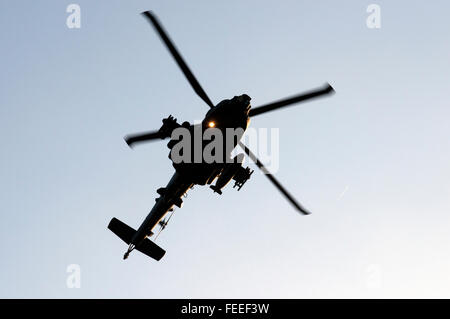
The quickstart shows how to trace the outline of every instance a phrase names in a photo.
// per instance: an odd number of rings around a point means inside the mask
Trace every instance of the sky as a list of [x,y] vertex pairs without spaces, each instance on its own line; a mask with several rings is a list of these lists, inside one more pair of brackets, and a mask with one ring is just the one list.
[[[448,1],[318,1],[132,1],[16,1],[0,2],[1,71],[0,76],[0,193],[1,213],[0,234],[0,298],[450,298],[450,134],[448,96],[450,79]],[[279,128],[279,167],[275,176],[313,213],[307,217],[298,214],[263,175],[255,173],[239,192],[228,186],[220,197],[207,187],[195,186],[156,242],[168,252],[159,263],[137,252],[125,261],[121,260],[127,246],[106,228],[110,219],[115,216],[136,229],[153,206],[157,188],[167,184],[173,172],[165,142],[145,144],[130,150],[122,139],[125,134],[159,128],[163,118],[171,114],[181,121],[201,120],[208,107],[197,97],[148,22],[138,13],[150,9],[158,16],[207,93],[215,103],[245,93],[252,97],[253,107],[329,83],[337,90],[334,96],[259,116],[251,121],[252,128]],[[68,29],[66,7],[73,2],[81,7],[81,28]],[[367,28],[367,7],[374,3],[381,7],[381,28]],[[69,265],[76,265],[79,287],[67,284],[73,274]]]

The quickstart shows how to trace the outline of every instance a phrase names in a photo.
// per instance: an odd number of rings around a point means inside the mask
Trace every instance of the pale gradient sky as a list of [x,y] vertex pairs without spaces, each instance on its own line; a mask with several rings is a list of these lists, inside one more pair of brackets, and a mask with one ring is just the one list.
[[[450,113],[448,99],[450,78],[449,1],[420,2],[416,1],[255,1],[76,1],[81,7],[81,29],[68,29],[65,24],[68,1],[16,1],[0,2],[1,71],[0,117],[1,155],[0,159],[1,247],[0,297],[120,298],[195,298],[436,297],[450,297]],[[122,139],[125,134],[160,127],[161,119],[171,114],[181,120],[200,120],[207,109],[188,84],[152,28],[138,13],[150,9],[158,15],[213,102],[246,92],[255,106],[330,82],[337,91],[335,96],[255,118],[251,124],[256,127],[280,127],[280,168],[276,176],[314,215],[300,217],[263,176],[256,173],[240,192],[227,188],[221,198],[206,187],[195,187],[157,241],[168,252],[160,263],[136,252],[125,262],[121,258],[127,247],[105,227],[114,215],[136,229],[153,205],[157,188],[165,185],[173,172],[165,143],[153,143],[130,150]],[[366,28],[366,8],[371,2],[381,5],[382,27],[376,30]],[[70,264],[81,265],[81,289],[66,288],[66,267]],[[371,285],[379,274],[379,287]]]

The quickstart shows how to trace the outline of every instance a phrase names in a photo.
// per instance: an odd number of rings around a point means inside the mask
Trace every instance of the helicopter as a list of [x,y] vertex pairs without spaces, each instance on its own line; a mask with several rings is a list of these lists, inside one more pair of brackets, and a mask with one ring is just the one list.
[[[321,87],[316,89],[257,107],[253,108],[250,103],[251,98],[244,94],[220,102],[214,105],[193,74],[155,15],[150,11],[146,11],[141,14],[150,22],[165,45],[195,92],[210,108],[201,122],[194,125],[187,122],[180,123],[171,115],[163,119],[161,129],[125,136],[125,141],[131,148],[137,143],[156,140],[170,139],[167,145],[171,151],[169,157],[175,170],[174,174],[166,186],[156,189],[159,197],[155,199],[155,204],[137,230],[129,226],[115,217],[111,219],[108,228],[129,246],[123,257],[125,260],[134,249],[158,261],[165,255],[165,250],[148,238],[154,235],[153,229],[159,224],[160,230],[156,237],[165,229],[173,213],[175,207],[181,208],[183,203],[182,199],[194,185],[209,185],[214,193],[222,194],[222,189],[232,180],[239,191],[254,172],[249,168],[242,165],[245,154],[238,154],[234,157],[230,154],[238,145],[299,213],[306,215],[310,214],[279,182],[256,156],[241,140],[243,134],[249,125],[250,119],[256,116],[298,103],[333,94],[335,90],[327,83]],[[224,152],[218,157],[222,160],[208,161],[201,157],[200,161],[185,160],[181,161],[175,160],[174,151],[181,142],[181,135],[177,137],[175,133],[181,131],[190,133],[190,136],[195,136],[197,131],[205,134],[211,130],[221,133],[233,128],[238,133],[227,139],[220,149]],[[201,151],[205,149],[205,140],[193,140],[194,149],[198,144]],[[183,153],[184,159],[191,159],[196,154]],[[163,218],[170,212],[169,219]]]

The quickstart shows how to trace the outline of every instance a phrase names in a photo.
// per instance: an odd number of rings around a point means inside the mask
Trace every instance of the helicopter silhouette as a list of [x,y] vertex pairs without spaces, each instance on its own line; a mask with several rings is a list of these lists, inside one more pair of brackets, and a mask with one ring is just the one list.
[[[131,147],[140,142],[171,138],[167,145],[171,152],[169,156],[175,171],[167,185],[156,190],[159,196],[150,212],[140,226],[137,231],[115,217],[111,219],[108,228],[130,246],[124,255],[124,260],[135,249],[156,260],[160,260],[166,251],[148,238],[154,235],[153,228],[159,224],[160,229],[155,238],[165,229],[172,215],[175,206],[181,208],[183,202],[182,198],[195,185],[209,185],[215,193],[222,194],[222,189],[232,180],[239,191],[254,171],[249,168],[241,166],[244,154],[239,154],[232,158],[230,153],[238,145],[243,149],[245,153],[295,208],[301,213],[306,215],[310,213],[286,190],[247,146],[240,141],[241,137],[248,126],[250,118],[294,104],[329,95],[334,93],[334,89],[327,82],[323,87],[253,108],[250,103],[251,98],[245,94],[228,99],[214,105],[205,92],[191,71],[156,17],[152,12],[148,11],[142,13],[154,27],[156,31],[196,93],[210,108],[201,123],[193,125],[188,122],[179,123],[172,115],[162,120],[163,124],[159,130],[125,136],[126,143]],[[237,134],[223,144],[223,153],[219,160],[210,162],[203,159],[199,160],[175,161],[172,155],[177,143],[180,143],[180,137],[175,138],[173,133],[183,129],[194,136],[197,131],[203,133],[212,130],[222,133],[229,129],[238,130]],[[202,138],[199,149],[205,150],[205,142]],[[163,219],[169,211],[171,213],[168,219]]]

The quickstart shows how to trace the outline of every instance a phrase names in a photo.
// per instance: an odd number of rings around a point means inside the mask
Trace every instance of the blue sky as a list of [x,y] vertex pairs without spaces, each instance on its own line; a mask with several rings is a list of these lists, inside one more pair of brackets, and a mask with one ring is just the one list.
[[[226,1],[132,1],[18,1],[0,3],[1,70],[0,125],[2,142],[0,162],[1,245],[0,297],[73,298],[211,298],[422,297],[450,297],[449,213],[450,207],[450,172],[448,86],[450,82],[448,1],[435,1],[427,4],[408,1]],[[161,119],[171,114],[181,120],[200,120],[207,109],[188,84],[151,27],[138,13],[149,9],[155,11],[213,102],[244,93],[250,95],[255,106],[330,82],[338,93],[332,97],[257,117],[251,123],[253,127],[280,128],[280,167],[276,176],[314,215],[299,216],[262,175],[256,173],[239,193],[229,187],[220,198],[207,187],[195,187],[157,242],[168,251],[161,263],[135,253],[125,263],[121,257],[127,246],[105,228],[113,216],[136,228],[153,205],[157,188],[165,185],[173,172],[165,143],[153,143],[130,150],[122,140],[125,134],[160,127]],[[66,7],[73,2],[81,6],[81,29],[66,28]],[[366,28],[366,7],[373,2],[381,6],[381,29]],[[81,289],[67,289],[67,265],[81,265]]]

